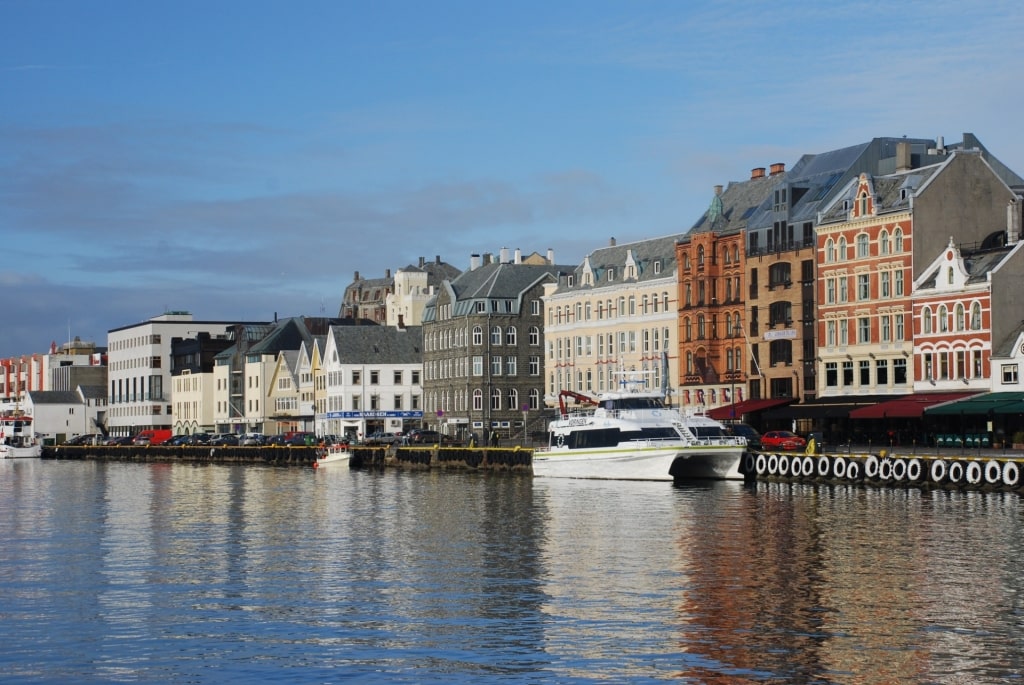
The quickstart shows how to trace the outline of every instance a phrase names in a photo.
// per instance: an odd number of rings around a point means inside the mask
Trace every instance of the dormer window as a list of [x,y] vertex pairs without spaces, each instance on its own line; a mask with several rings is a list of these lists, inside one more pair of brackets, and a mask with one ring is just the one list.
[[655,274],[660,274],[661,272],[661,264],[660,260],[655,260],[653,263],[653,269]]
[[573,287],[574,285],[574,276],[572,275],[568,275],[567,278],[567,286],[569,287]]
[[611,282],[615,280],[615,269],[613,268],[609,268],[607,272],[607,281]]

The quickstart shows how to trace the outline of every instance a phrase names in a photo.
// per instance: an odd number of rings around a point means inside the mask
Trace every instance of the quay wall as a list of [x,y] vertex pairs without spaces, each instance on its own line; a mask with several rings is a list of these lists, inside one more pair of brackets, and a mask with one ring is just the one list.
[[[312,466],[319,453],[319,448],[310,446],[224,447],[196,446],[77,446],[44,447],[43,458],[156,463],[179,462],[185,463],[244,464],[285,466]],[[509,471],[532,472],[532,450],[518,447],[422,447],[352,446],[350,464],[352,468],[369,467],[391,467],[413,469],[443,469]]]

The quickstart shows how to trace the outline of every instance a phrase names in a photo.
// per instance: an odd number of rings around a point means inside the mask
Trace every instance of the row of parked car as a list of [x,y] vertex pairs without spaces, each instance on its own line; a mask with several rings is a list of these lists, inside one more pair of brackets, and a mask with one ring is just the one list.
[[736,422],[725,425],[732,434],[746,438],[748,447],[754,449],[768,451],[775,450],[788,451],[805,449],[808,440],[788,430],[772,430],[761,433],[747,423]]

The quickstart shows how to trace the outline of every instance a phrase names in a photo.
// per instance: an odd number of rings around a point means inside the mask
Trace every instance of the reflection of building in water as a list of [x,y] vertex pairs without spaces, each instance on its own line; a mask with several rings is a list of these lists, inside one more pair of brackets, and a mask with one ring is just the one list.
[[677,668],[676,656],[679,652],[678,618],[675,607],[680,587],[687,581],[678,573],[676,556],[671,541],[688,521],[684,502],[666,483],[556,479],[534,480],[539,520],[543,522],[541,591],[548,599],[541,608],[545,615],[543,643],[554,680],[575,677],[593,679],[596,673],[612,682],[626,682],[635,678],[670,677]]
[[[898,527],[883,541],[863,534],[877,525],[862,526],[863,507],[821,503],[812,487],[798,493],[799,485],[760,484],[751,501],[722,500],[730,509],[704,508],[695,511],[703,518],[680,530],[677,545],[681,565],[689,578],[679,612],[686,624],[684,648],[696,658],[683,664],[680,674],[707,682],[730,682],[729,674],[755,673],[792,682],[817,679],[832,680],[835,673],[870,674],[875,682],[904,682],[920,677],[923,659],[916,646],[920,637],[915,609],[924,579],[907,574],[921,565],[906,531]],[[835,491],[835,496],[859,498],[879,492],[858,490]]]

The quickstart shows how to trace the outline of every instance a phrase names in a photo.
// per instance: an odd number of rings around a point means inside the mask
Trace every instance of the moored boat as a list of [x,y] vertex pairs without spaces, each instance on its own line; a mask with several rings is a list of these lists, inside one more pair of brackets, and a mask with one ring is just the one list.
[[[739,468],[747,445],[745,438],[731,435],[722,424],[702,414],[680,412],[664,405],[662,393],[651,391],[601,393],[596,399],[564,389],[559,396],[560,417],[549,423],[549,445],[534,452],[533,469],[535,476],[551,477],[635,480],[675,480],[693,478],[720,479],[743,479]],[[570,412],[566,407],[567,396],[585,406]]]
[[42,447],[33,430],[32,417],[23,415],[7,415],[0,417],[0,459],[27,458],[36,458],[41,457]]
[[351,453],[347,444],[339,444],[330,446],[323,451],[312,465],[314,469],[337,464],[348,464],[351,457]]

